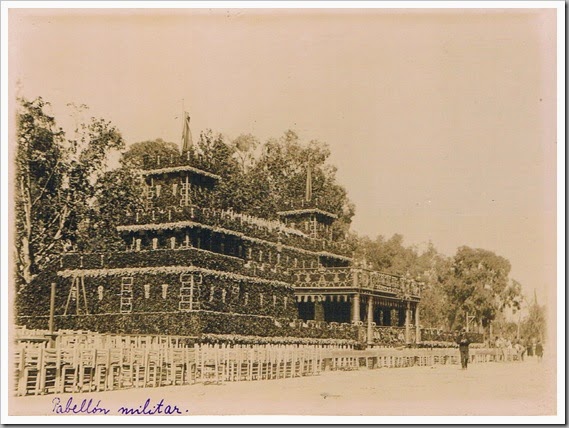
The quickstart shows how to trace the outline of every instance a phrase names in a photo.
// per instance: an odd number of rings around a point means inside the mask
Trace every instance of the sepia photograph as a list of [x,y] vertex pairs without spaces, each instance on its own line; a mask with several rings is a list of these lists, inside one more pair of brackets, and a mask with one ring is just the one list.
[[2,3],[2,423],[74,424],[223,423],[561,423],[565,422],[564,47],[564,2],[117,2],[6,2]]

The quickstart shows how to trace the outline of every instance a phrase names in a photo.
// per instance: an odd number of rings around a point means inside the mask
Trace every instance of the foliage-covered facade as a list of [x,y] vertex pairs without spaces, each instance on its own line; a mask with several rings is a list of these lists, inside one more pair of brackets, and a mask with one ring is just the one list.
[[49,307],[46,297],[51,283],[56,282],[55,305],[55,328],[96,330],[101,332],[160,333],[195,336],[211,333],[268,336],[311,337],[374,341],[384,341],[386,334],[398,343],[413,341],[418,333],[419,286],[411,280],[366,269],[355,265],[352,259],[352,249],[342,240],[334,239],[333,226],[336,216],[316,206],[310,195],[308,178],[306,199],[277,212],[277,219],[267,219],[213,207],[210,198],[212,191],[223,180],[220,176],[194,166],[195,160],[188,150],[182,155],[148,159],[141,166],[144,200],[138,209],[127,212],[117,228],[123,243],[121,251],[97,253],[66,252],[61,256],[54,271],[39,278],[35,286],[24,291],[20,300],[19,323],[38,328],[47,328]]

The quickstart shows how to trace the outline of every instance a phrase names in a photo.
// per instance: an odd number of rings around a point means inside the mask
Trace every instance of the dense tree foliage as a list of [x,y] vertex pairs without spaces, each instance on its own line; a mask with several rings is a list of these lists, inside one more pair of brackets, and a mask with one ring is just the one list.
[[521,331],[522,337],[530,339],[541,340],[543,343],[546,339],[546,309],[544,305],[539,305],[536,299],[534,300],[528,309],[528,315],[523,320],[521,326]]
[[297,134],[292,131],[287,131],[281,138],[268,140],[262,148],[262,152],[259,158],[252,168],[251,173],[252,178],[263,180],[263,185],[267,194],[272,195],[269,200],[264,199],[261,204],[261,214],[267,216],[273,216],[277,210],[301,208],[305,197],[307,170],[310,165],[312,178],[313,203],[319,207],[335,214],[341,219],[349,223],[354,213],[354,206],[350,202],[344,188],[336,183],[336,168],[326,162],[331,154],[327,144],[312,140],[307,144],[302,144]]
[[136,212],[143,204],[143,196],[141,178],[136,172],[129,168],[122,167],[114,170],[105,172],[98,180],[95,187],[95,202],[92,207],[90,214],[86,219],[82,232],[83,238],[78,244],[79,249],[83,251],[105,251],[124,250],[124,243],[116,231],[116,226],[124,223],[126,215],[134,216]]
[[510,264],[506,259],[490,251],[470,248],[465,246],[459,248],[453,257],[448,257],[439,253],[431,243],[423,251],[403,245],[403,235],[395,234],[389,240],[380,235],[374,240],[367,237],[358,237],[352,234],[351,239],[356,241],[356,258],[369,268],[393,274],[406,276],[422,283],[421,320],[422,325],[436,328],[451,329],[466,327],[466,316],[470,317],[472,324],[486,327],[503,311],[508,308],[515,310],[520,309],[521,295],[521,283],[509,278]]
[[50,104],[40,98],[31,101],[24,99],[19,100],[20,106],[17,117],[17,139],[15,189],[16,215],[16,270],[19,289],[29,285],[37,275],[52,264],[59,253],[66,247],[75,245],[79,240],[82,220],[90,216],[98,179],[102,176],[108,152],[112,149],[121,149],[124,145],[121,135],[112,124],[102,119],[92,118],[89,123],[79,125],[73,138],[67,138],[63,130],[57,126],[55,119],[47,113]]
[[134,169],[138,169],[148,165],[157,166],[161,160],[164,164],[171,160],[170,159],[179,157],[179,149],[177,145],[173,143],[165,141],[159,138],[155,140],[149,140],[130,144],[128,150],[123,153],[121,159],[121,163],[125,168]]
[[449,274],[443,285],[445,292],[449,298],[450,312],[449,324],[451,328],[457,325],[463,325],[467,315],[472,316],[486,327],[495,317],[502,304],[500,297],[508,285],[508,278],[511,267],[509,261],[502,257],[497,255],[490,251],[481,249],[474,249],[464,246],[459,248],[453,259]]

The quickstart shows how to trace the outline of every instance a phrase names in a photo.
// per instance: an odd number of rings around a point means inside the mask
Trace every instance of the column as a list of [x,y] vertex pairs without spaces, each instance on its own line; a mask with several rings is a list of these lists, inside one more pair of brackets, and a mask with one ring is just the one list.
[[411,343],[410,330],[410,313],[411,315],[410,308],[410,303],[408,300],[406,304],[405,317],[405,339],[407,344]]
[[314,303],[314,319],[317,321],[323,321],[325,320],[324,307],[323,302],[318,298]]
[[352,287],[356,289],[358,288],[358,271],[355,269],[351,269],[352,279]]
[[360,321],[360,297],[357,293],[352,296],[352,312],[351,314],[352,322],[356,322]]
[[373,298],[372,296],[368,296],[367,303],[367,341],[368,345],[374,344],[373,343],[373,328],[372,324],[373,320]]
[[421,341],[421,334],[419,316],[419,305],[417,302],[415,309],[415,316],[416,336],[416,343],[422,342]]

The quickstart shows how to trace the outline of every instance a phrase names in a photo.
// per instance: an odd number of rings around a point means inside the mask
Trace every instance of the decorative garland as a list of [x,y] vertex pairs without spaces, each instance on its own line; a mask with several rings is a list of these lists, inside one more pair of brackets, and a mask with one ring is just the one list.
[[[224,312],[200,309],[186,313],[197,314],[202,313],[209,314],[213,314],[228,315],[240,317],[251,317],[267,319],[274,320],[274,316],[251,314],[245,314],[233,312],[229,314]],[[129,315],[135,314],[138,315],[170,315],[174,313],[178,313],[180,314],[183,312],[159,311],[152,311],[148,312],[139,312],[129,313]],[[24,320],[35,318],[49,318],[49,315],[21,315],[17,317]],[[89,314],[91,316],[110,316],[125,315],[114,312],[108,312],[104,313]],[[53,317],[60,317],[78,316],[73,314],[69,315],[64,315],[58,314]]]
[[335,214],[316,208],[312,208],[314,209],[303,209],[277,212],[277,214],[282,216],[295,215],[309,214],[312,213],[319,214],[335,219],[339,218]]
[[203,175],[210,178],[220,181],[221,177],[215,174],[187,165],[181,165],[183,166],[169,167],[161,168],[159,169],[143,170],[140,172],[144,175],[155,175],[171,173],[176,172],[192,172],[198,175]]
[[320,256],[327,257],[331,258],[342,259],[346,261],[352,261],[352,258],[345,256],[340,255],[331,253],[325,251],[322,251],[318,252],[319,257]]
[[104,269],[68,269],[57,272],[57,275],[65,278],[69,278],[77,276],[94,277],[117,276],[129,276],[137,274],[158,274],[162,273],[171,274],[177,274],[189,272],[196,272],[228,279],[232,279],[238,281],[243,281],[260,284],[266,284],[278,287],[284,287],[290,289],[294,288],[289,284],[284,282],[246,276],[229,272],[218,271],[194,266],[161,266],[157,267],[136,267],[126,268]]
[[356,340],[348,339],[322,338],[298,337],[274,337],[252,336],[248,336],[233,334],[203,334],[200,339],[200,343],[206,343],[245,344],[253,344],[288,345],[323,345],[346,346],[355,346],[359,344]]

